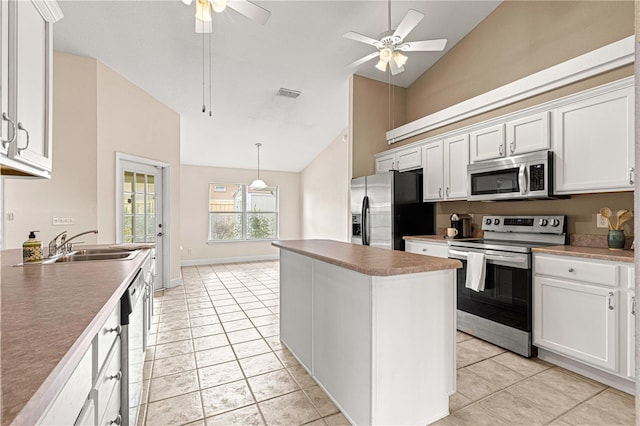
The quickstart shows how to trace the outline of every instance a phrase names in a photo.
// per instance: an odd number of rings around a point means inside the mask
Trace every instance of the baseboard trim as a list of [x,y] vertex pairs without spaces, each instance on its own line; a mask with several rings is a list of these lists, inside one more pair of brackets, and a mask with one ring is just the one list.
[[279,254],[268,254],[270,255],[247,256],[234,257],[218,258],[205,258],[197,259],[181,260],[181,266],[196,266],[212,264],[234,263],[251,262],[259,261],[278,260],[279,258]]
[[179,286],[183,284],[182,276],[180,276],[180,277],[172,279],[169,281],[169,285],[165,288],[173,288]]

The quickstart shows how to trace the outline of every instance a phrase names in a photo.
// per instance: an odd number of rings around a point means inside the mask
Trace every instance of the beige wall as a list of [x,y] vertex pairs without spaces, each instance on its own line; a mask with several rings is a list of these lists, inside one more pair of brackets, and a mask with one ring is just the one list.
[[[225,183],[248,184],[257,177],[257,171],[253,170],[184,165],[181,168],[181,231],[182,260],[184,264],[202,264],[212,262],[271,258],[278,256],[278,250],[267,241],[251,242],[243,242],[207,243],[208,221],[208,183]],[[279,187],[280,216],[279,221],[279,239],[299,239],[301,234],[300,215],[300,173],[261,171],[261,177],[267,184]]]
[[[4,205],[6,213],[13,212],[16,220],[5,222],[5,248],[18,248],[26,238],[28,230],[41,230],[40,238],[46,244],[53,236],[66,229],[70,235],[97,227],[100,232],[97,236],[89,235],[80,239],[86,243],[115,243],[115,152],[119,151],[171,164],[171,245],[170,280],[180,280],[179,231],[180,210],[179,205],[180,158],[179,143],[179,115],[95,59],[55,52],[54,57],[53,171],[51,180],[31,179],[5,179]],[[52,216],[73,216],[76,223],[70,226],[51,226]]]
[[349,201],[350,185],[349,162],[349,144],[347,138],[347,131],[345,130],[301,172],[302,239],[331,239],[341,241],[348,241],[350,237],[350,231],[351,221]]
[[[93,59],[76,56],[55,54],[54,59],[53,102],[53,171],[51,179],[5,178],[4,207],[5,213],[13,213],[15,219],[7,222],[4,214],[4,249],[19,248],[31,230],[39,230],[38,238],[46,245],[54,236],[66,229],[71,235],[98,227],[97,218],[97,172],[96,168],[97,154],[97,93],[95,89],[97,82],[97,62]],[[75,218],[75,224],[68,226],[52,226],[53,216]],[[88,243],[96,243],[96,236],[92,234],[81,238]]]
[[405,123],[406,89],[397,86],[393,86],[363,77],[354,75],[351,81],[350,94],[351,98],[350,105],[353,170],[352,168],[352,176],[357,177],[369,175],[375,173],[375,167],[373,163],[373,154],[390,148],[386,140],[386,131]]
[[180,277],[180,118],[178,114],[108,67],[98,61],[97,71],[98,137],[97,164],[98,179],[97,186],[97,221],[100,232],[98,239],[101,244],[116,241],[115,217],[116,213],[115,198],[115,153],[120,152],[163,162],[169,164],[170,182],[170,220],[164,232],[170,236],[170,278],[175,283]]

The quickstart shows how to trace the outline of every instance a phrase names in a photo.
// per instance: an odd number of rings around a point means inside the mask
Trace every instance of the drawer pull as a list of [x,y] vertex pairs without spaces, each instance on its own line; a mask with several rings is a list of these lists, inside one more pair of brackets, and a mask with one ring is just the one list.
[[117,417],[116,418],[116,419],[110,421],[109,423],[110,425],[114,424],[117,425],[121,425],[122,421],[122,417],[119,413]]
[[109,333],[114,332],[120,335],[121,331],[121,325],[118,325],[118,326],[114,328],[110,328],[106,329],[106,332]]
[[568,270],[568,272],[574,272],[574,268],[570,267]]
[[613,292],[609,292],[608,301],[608,306],[609,310],[613,310],[614,309],[613,302],[614,293]]
[[424,252],[428,252],[428,249],[427,248],[423,248],[422,251]]
[[116,381],[120,381],[122,377],[122,372],[120,371],[118,371],[117,374],[109,376],[108,377],[109,380],[115,379]]

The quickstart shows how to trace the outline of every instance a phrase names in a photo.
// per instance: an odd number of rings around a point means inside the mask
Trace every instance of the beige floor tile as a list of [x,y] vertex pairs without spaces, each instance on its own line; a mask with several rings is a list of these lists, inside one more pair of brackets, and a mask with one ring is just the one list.
[[247,379],[255,397],[258,402],[278,396],[301,389],[295,381],[285,369],[270,372],[265,374],[251,377]]
[[206,325],[216,324],[220,322],[218,316],[216,315],[210,315],[206,316],[202,316],[193,318],[190,319],[191,326],[195,327],[199,326]]
[[159,425],[179,425],[199,420],[203,418],[203,409],[199,391],[198,392],[182,395],[176,397],[149,403],[147,407],[146,424],[152,426]]
[[302,389],[306,389],[318,385],[313,378],[306,370],[302,365],[298,365],[293,367],[288,368],[288,370]]
[[155,357],[156,347],[158,346],[148,346],[145,352],[145,361],[150,361],[154,359]]
[[225,412],[234,410],[255,403],[248,385],[243,379],[239,381],[230,383],[202,390],[202,398],[204,409],[205,417],[210,417]]
[[457,344],[457,369],[489,358],[504,352],[505,350],[476,338],[464,341]]
[[252,328],[252,329],[241,330],[227,333],[227,337],[232,344],[239,343],[247,341],[259,339],[262,337],[257,330]]
[[228,305],[215,308],[218,314],[223,314],[228,313],[242,311],[241,307],[237,304],[230,304],[232,305]]
[[219,318],[223,323],[226,322],[234,321],[243,319],[247,319],[247,315],[245,315],[245,313],[241,311],[237,311],[235,312],[219,314]]
[[207,316],[215,315],[216,311],[212,308],[211,308],[206,309],[194,310],[189,311],[189,316],[191,319],[196,318]]
[[585,402],[582,406],[575,410],[580,413],[586,412],[593,413],[598,413],[597,418],[611,418],[612,424],[633,424],[635,418],[634,399],[629,395],[612,389],[608,389]]
[[[518,398],[506,391],[501,391],[481,401],[478,405],[487,410],[504,419],[511,424],[516,425],[525,425],[529,426],[542,425],[552,420],[555,416],[544,410],[544,407],[540,407],[526,400]],[[462,409],[456,415],[466,410]]]
[[181,329],[177,330],[157,333],[157,344],[169,343],[172,342],[191,339],[191,329]]
[[254,317],[251,318],[252,323],[256,326],[274,325],[278,325],[279,327],[279,321],[277,316],[273,315],[271,311],[269,311],[269,314],[264,316]]
[[266,342],[264,339],[251,340],[253,341],[237,343],[232,346],[238,358],[239,359],[261,354],[271,352],[272,350],[270,346]]
[[163,332],[180,329],[185,329],[191,326],[188,318],[184,317],[183,318],[169,321],[165,321],[161,322],[158,326],[158,332]]
[[502,389],[515,383],[525,378],[526,377],[515,371],[508,368],[503,365],[496,362],[492,359],[488,359],[466,367],[467,369],[491,383],[493,392]]
[[192,335],[194,338],[223,333],[224,330],[221,324],[209,324],[211,325],[206,325],[194,327],[191,328]]
[[496,414],[483,408],[476,404],[473,404],[456,412],[453,414],[441,420],[438,424],[449,426],[508,426],[514,425],[517,423],[510,423]]
[[206,419],[206,426],[229,426],[233,425],[252,426],[264,425],[265,424],[259,411],[256,405],[252,405],[215,416]]
[[305,423],[304,426],[327,426],[327,423],[321,418],[308,423]]
[[489,395],[494,392],[495,386],[490,382],[477,375],[466,368],[462,368],[457,370],[457,391],[472,401],[476,401]]
[[273,350],[279,350],[284,348],[284,347],[281,342],[279,336],[272,336],[264,339],[269,345]]
[[195,370],[185,372],[156,378],[150,380],[149,402],[153,402],[164,399],[190,393],[199,390],[198,377]]
[[457,392],[449,397],[449,409],[452,413],[468,405],[473,401],[469,398],[465,396],[458,392]]
[[589,404],[585,403],[572,410],[568,413],[560,417],[559,420],[575,426],[581,426],[585,425],[592,426],[603,426],[626,425],[633,425],[634,423],[633,417],[629,423],[629,420],[623,421],[608,412]]
[[263,316],[271,315],[271,311],[269,309],[265,308],[256,308],[258,309],[245,310],[245,314],[250,318],[255,318]]
[[526,358],[511,352],[506,352],[492,358],[492,360],[505,366],[525,376],[531,376],[552,367],[552,365],[546,362],[536,358]]
[[237,361],[231,361],[197,369],[200,382],[200,388],[204,389],[239,380],[244,378],[242,371]]
[[572,394],[535,381],[535,377],[523,381],[509,388],[507,391],[512,394],[521,399],[529,401],[533,405],[550,414],[555,417],[573,408],[581,402],[582,400]]
[[224,334],[216,334],[213,335],[195,338],[193,340],[193,345],[196,351],[200,351],[229,345],[229,342]]
[[339,412],[338,408],[335,405],[323,390],[319,386],[315,386],[304,390],[308,397],[321,415],[326,416]]
[[192,341],[190,340],[184,340],[180,341],[163,344],[155,345],[155,359],[170,357],[178,355],[186,354],[190,353],[194,351]]
[[196,367],[194,355],[191,353],[180,355],[166,358],[156,359],[153,364],[153,368],[152,377],[154,378],[177,373],[195,369]]
[[204,367],[221,363],[235,360],[235,355],[232,350],[230,346],[221,347],[207,350],[195,352],[196,361],[198,368]]
[[264,308],[265,306],[262,302],[256,301],[252,301],[254,302],[248,302],[240,303],[240,305],[244,311],[253,309]]
[[249,319],[241,319],[227,322],[223,322],[222,324],[226,332],[230,332],[248,329],[253,329],[254,327],[252,323]]
[[298,391],[262,402],[258,404],[265,418],[267,424],[272,425],[301,425],[320,418],[320,415],[306,395],[302,391]]
[[271,324],[273,325],[258,326],[257,328],[260,333],[263,337],[269,337],[278,336],[279,334],[279,325],[275,324]]
[[557,368],[551,368],[531,378],[531,382],[539,386],[548,386],[571,395],[579,400],[584,400],[596,394],[605,389],[605,386],[597,383],[585,378],[580,378],[572,374],[569,374]]
[[458,343],[468,340],[473,339],[473,336],[471,336],[465,333],[460,331],[456,331],[456,342]]
[[347,419],[342,413],[336,413],[338,414],[331,415],[324,418],[323,419],[325,423],[329,426],[351,426],[351,424]]
[[293,355],[287,348],[282,348],[284,349],[274,351],[274,352],[286,368],[293,367],[299,365],[300,365],[298,361]]
[[241,366],[247,377],[255,376],[257,375],[284,368],[282,364],[274,353],[268,353],[264,354],[258,355],[252,357],[244,358],[239,361]]

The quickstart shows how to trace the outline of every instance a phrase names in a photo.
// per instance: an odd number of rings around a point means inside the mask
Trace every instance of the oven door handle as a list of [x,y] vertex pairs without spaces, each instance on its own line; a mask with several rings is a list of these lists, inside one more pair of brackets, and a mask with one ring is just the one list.
[[[518,257],[502,256],[490,254],[486,254],[485,257],[486,260],[499,261],[513,263],[524,264],[528,263],[526,257]],[[460,256],[466,258],[468,254],[467,252],[464,252],[450,249],[448,253],[455,256]]]

